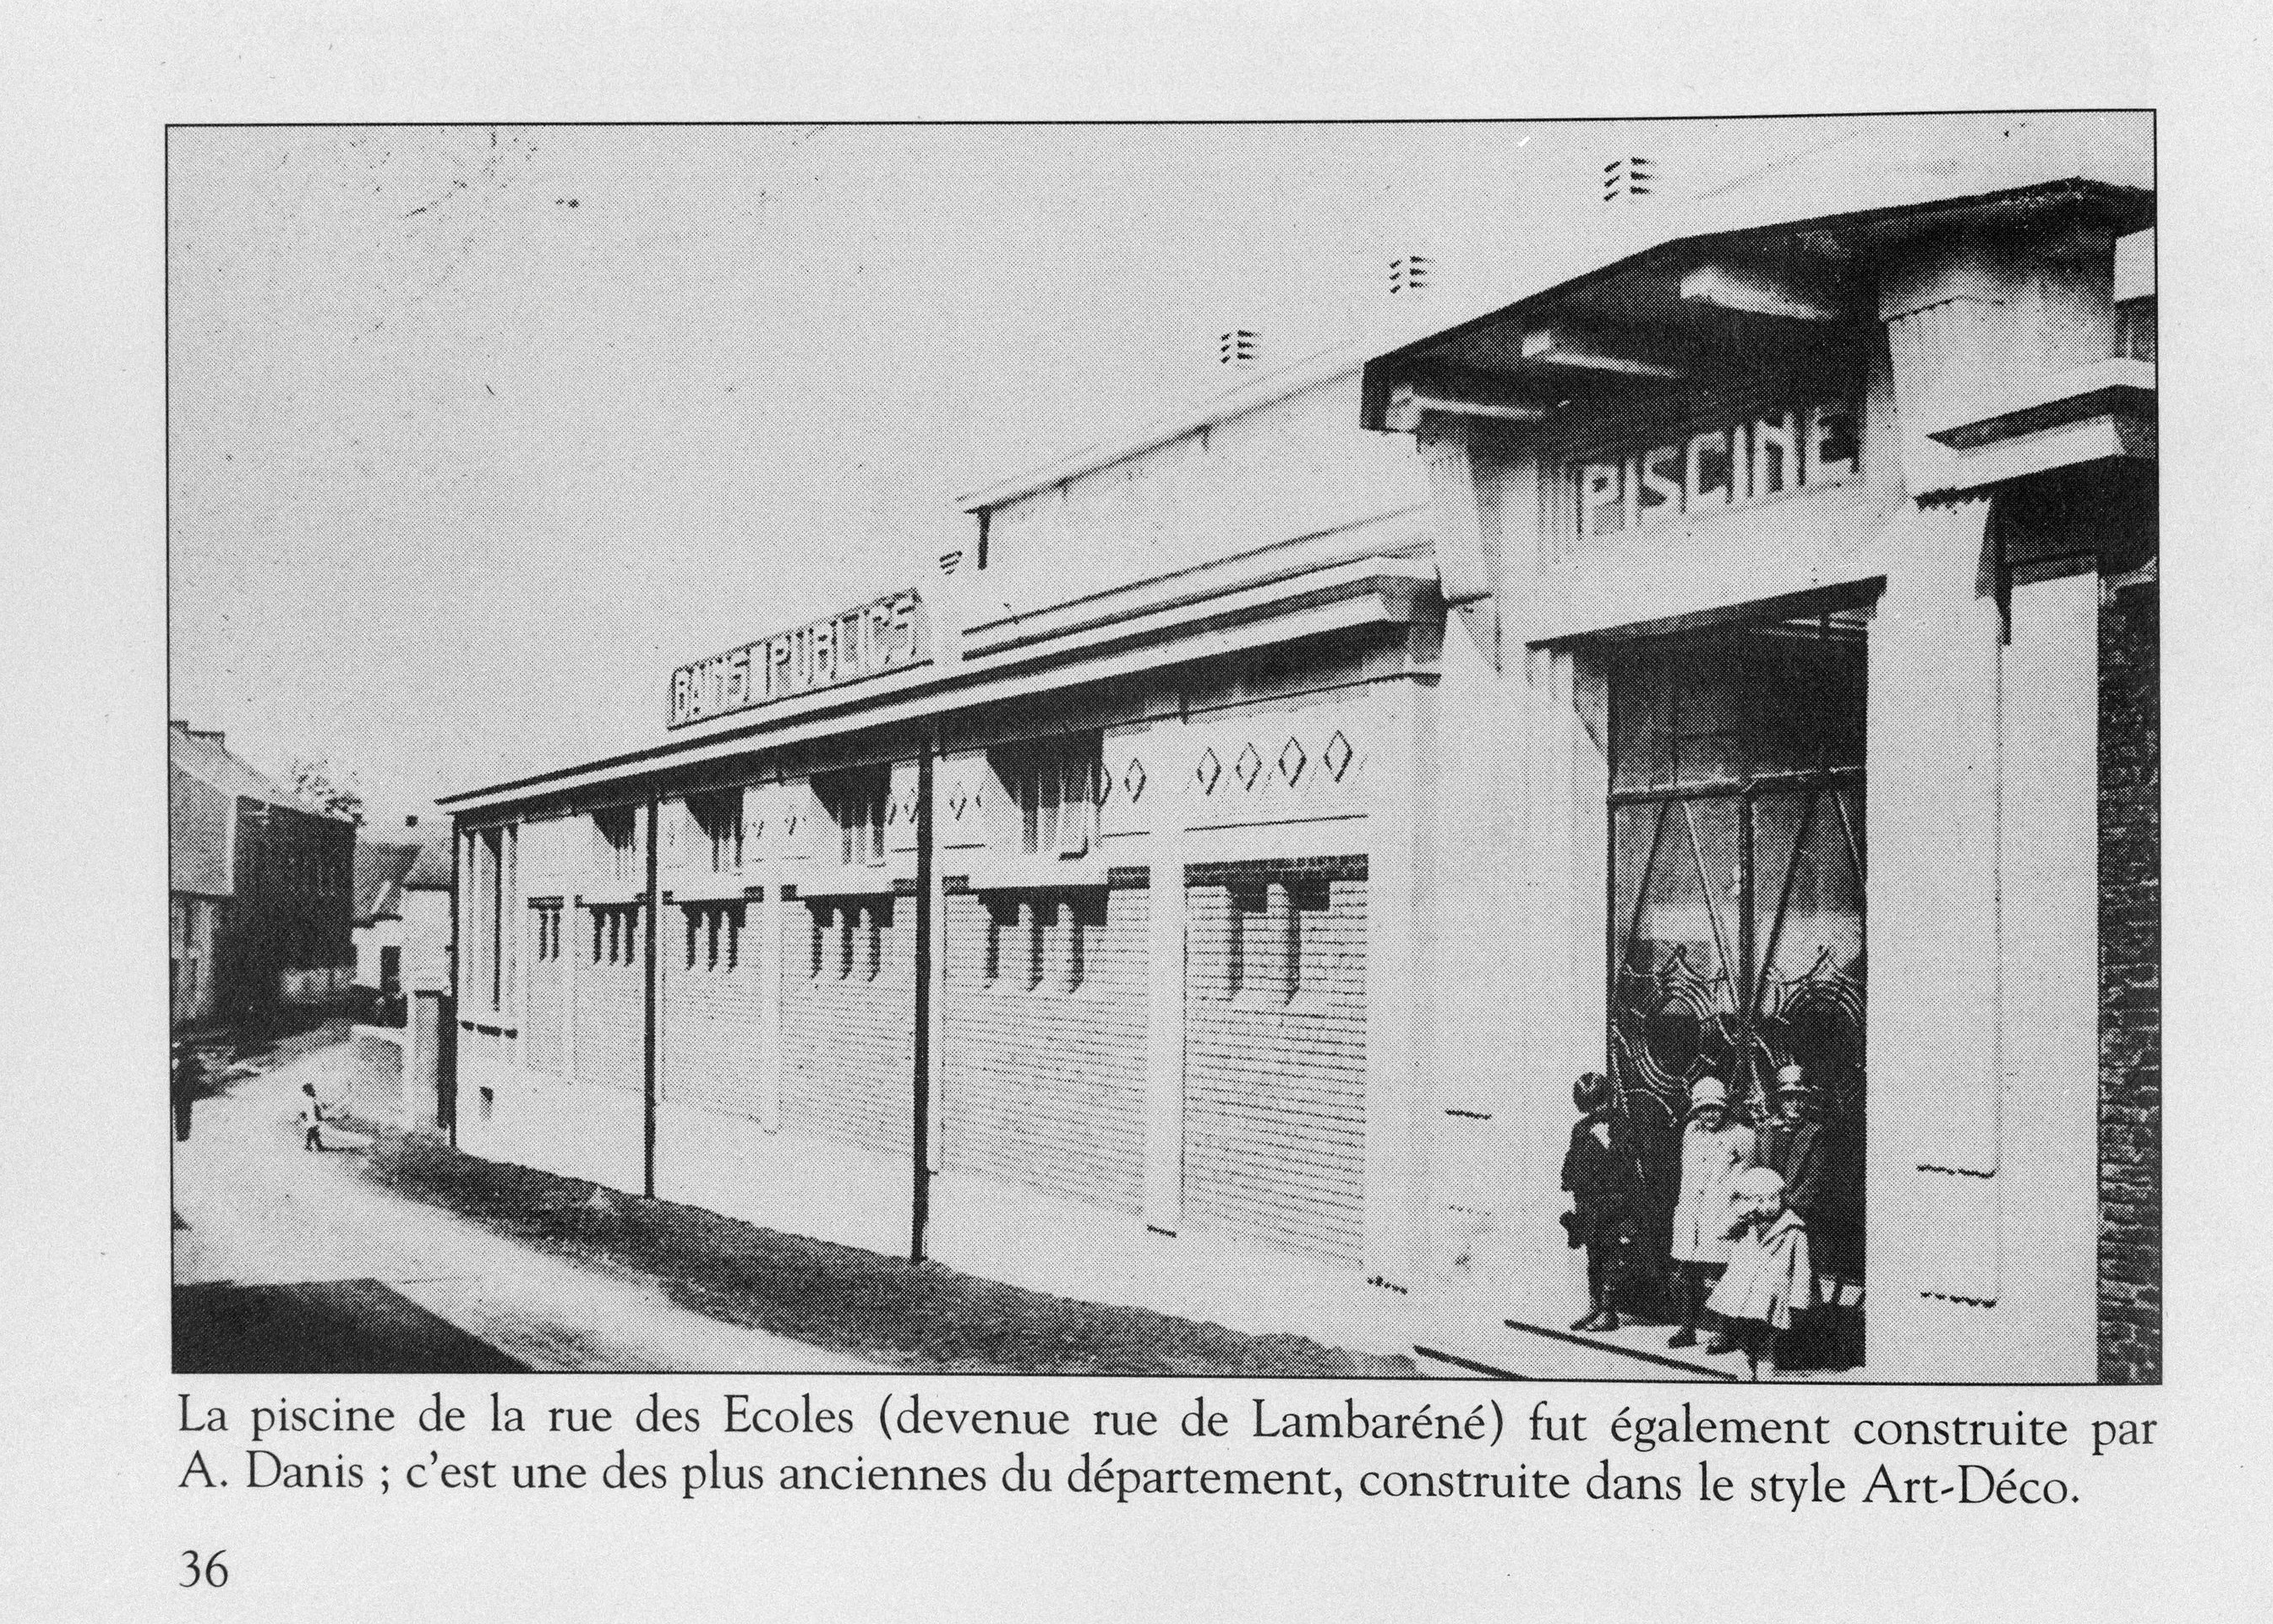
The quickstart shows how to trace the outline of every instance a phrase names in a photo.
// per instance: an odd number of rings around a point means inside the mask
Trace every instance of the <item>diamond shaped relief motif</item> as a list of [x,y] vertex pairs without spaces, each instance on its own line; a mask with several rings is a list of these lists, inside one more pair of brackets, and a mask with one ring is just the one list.
[[1342,779],[1349,767],[1354,754],[1353,748],[1341,732],[1337,730],[1325,746],[1321,760],[1331,778],[1338,783]]
[[1140,801],[1147,781],[1147,776],[1140,759],[1132,756],[1121,779],[1121,786],[1132,805]]
[[1244,787],[1251,791],[1264,767],[1263,760],[1251,743],[1245,744],[1233,768]]
[[1204,749],[1196,766],[1196,776],[1203,787],[1204,793],[1212,793],[1221,774],[1221,764],[1214,751],[1210,748]]
[[1286,783],[1291,786],[1297,785],[1307,764],[1307,756],[1297,741],[1290,737],[1283,748],[1278,759],[1279,770]]
[[959,782],[955,787],[948,802],[955,819],[961,820],[969,803],[969,799],[963,786]]

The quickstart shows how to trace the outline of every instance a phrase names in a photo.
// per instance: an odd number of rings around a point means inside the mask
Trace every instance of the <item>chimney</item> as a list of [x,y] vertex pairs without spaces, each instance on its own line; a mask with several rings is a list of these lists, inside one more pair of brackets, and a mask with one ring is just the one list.
[[1260,335],[1257,331],[1242,327],[1227,330],[1219,335],[1218,362],[1220,366],[1234,371],[1246,372],[1254,370],[1260,361]]
[[404,822],[405,830],[415,830],[419,824],[419,815],[412,814],[405,816]]

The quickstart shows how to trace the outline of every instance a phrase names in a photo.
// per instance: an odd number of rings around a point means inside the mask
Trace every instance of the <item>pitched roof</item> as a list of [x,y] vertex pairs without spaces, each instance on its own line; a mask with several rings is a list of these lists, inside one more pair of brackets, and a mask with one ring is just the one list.
[[401,889],[407,891],[449,891],[454,886],[454,868],[452,838],[446,831],[438,831],[419,847],[401,882]]
[[423,849],[418,844],[358,844],[355,854],[355,884],[352,918],[359,925],[381,918],[399,916],[403,880]]
[[229,867],[229,828],[233,801],[229,796],[169,763],[169,889],[170,892],[220,898],[234,894]]
[[169,728],[169,757],[173,764],[189,775],[225,793],[326,816],[336,816],[255,769],[225,748],[218,735],[191,731],[184,723],[173,722]]

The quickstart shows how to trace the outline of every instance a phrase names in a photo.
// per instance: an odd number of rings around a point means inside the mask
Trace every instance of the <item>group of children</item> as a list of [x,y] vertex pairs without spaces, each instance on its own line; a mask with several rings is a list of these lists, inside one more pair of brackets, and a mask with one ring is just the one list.
[[[1741,1349],[1754,1378],[1775,1374],[1778,1339],[1817,1306],[1819,1294],[1806,1220],[1825,1184],[1826,1147],[1820,1094],[1798,1065],[1785,1065],[1776,1074],[1774,1118],[1759,1132],[1737,1119],[1723,1082],[1707,1075],[1692,1084],[1681,1141],[1677,1202],[1672,1214],[1667,1282],[1678,1327],[1669,1341],[1673,1348],[1694,1346],[1705,1315],[1717,1321],[1704,1350],[1714,1355]],[[1618,1328],[1620,1291],[1645,1266],[1641,1231],[1648,1206],[1646,1177],[1608,1079],[1588,1071],[1573,1086],[1578,1112],[1564,1167],[1563,1185],[1573,1197],[1573,1210],[1563,1217],[1572,1246],[1586,1250],[1590,1311],[1571,1328],[1597,1332]]]

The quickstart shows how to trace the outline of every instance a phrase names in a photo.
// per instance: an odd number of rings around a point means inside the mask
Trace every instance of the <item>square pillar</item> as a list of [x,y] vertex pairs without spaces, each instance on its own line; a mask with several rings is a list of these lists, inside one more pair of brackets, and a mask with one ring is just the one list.
[[1377,684],[1373,700],[1377,741],[1368,767],[1377,793],[1368,818],[1366,981],[1366,1065],[1362,1266],[1368,1282],[1410,1292],[1423,1277],[1430,1098],[1427,1057],[1434,966],[1426,950],[1424,922],[1429,914],[1432,873],[1426,830],[1435,792],[1432,688],[1419,680],[1402,679]]
[[1144,754],[1151,758],[1147,770],[1155,799],[1151,808],[1147,951],[1146,1069],[1143,1214],[1147,1227],[1171,1236],[1182,1229],[1185,1066],[1185,1000],[1187,891],[1185,881],[1185,833],[1187,788],[1191,771],[1186,726],[1180,711],[1157,720],[1144,734]]
[[[1985,534],[1988,502],[1977,499],[1932,508],[1908,508],[1888,532],[1889,576],[1869,634],[1868,768],[1869,1100],[1870,1372],[1874,1376],[1931,1376],[1962,1364],[2003,1289],[2000,1269],[2001,958],[1999,943],[2003,619]],[[1923,1312],[1920,1297],[1956,1305],[1956,1317]]]

